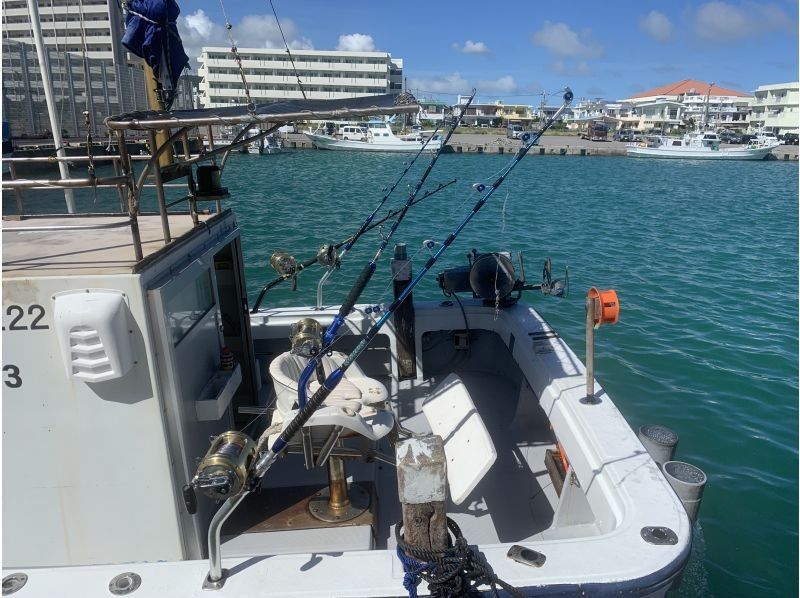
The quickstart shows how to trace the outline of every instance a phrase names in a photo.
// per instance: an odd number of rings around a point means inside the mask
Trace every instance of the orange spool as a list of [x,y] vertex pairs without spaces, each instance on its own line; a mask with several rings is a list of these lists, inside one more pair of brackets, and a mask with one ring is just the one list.
[[614,324],[618,322],[620,309],[618,297],[615,290],[607,290],[601,291],[594,287],[589,289],[587,296],[590,299],[596,299],[600,302],[599,318],[596,310],[593,316],[593,320],[596,327],[602,324]]

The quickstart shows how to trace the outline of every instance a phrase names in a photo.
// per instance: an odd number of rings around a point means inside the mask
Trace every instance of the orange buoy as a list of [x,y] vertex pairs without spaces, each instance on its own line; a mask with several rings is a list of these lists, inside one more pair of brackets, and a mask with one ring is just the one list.
[[596,309],[593,315],[593,321],[596,328],[603,324],[614,324],[618,322],[620,309],[618,297],[615,290],[607,290],[601,291],[594,287],[589,289],[587,296],[590,299],[598,299],[600,306],[599,310]]

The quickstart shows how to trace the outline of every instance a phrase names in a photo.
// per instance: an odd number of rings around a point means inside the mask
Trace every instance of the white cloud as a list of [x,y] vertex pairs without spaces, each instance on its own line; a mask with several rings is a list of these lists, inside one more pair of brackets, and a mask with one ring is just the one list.
[[336,50],[340,51],[359,52],[371,52],[376,51],[375,43],[371,35],[367,35],[358,33],[342,35],[339,36],[339,42]]
[[673,26],[669,19],[663,14],[657,11],[653,10],[644,17],[640,18],[639,25],[640,29],[658,42],[665,43],[671,39],[673,34]]
[[744,2],[737,6],[732,4],[720,1],[713,1],[701,5],[694,14],[694,31],[700,38],[711,41],[724,41],[737,43],[745,38],[758,36],[776,31],[796,32],[797,24],[782,8],[774,4],[764,4],[752,2]]
[[[196,60],[204,47],[230,47],[230,40],[225,27],[212,21],[201,8],[192,13],[178,18],[178,28],[187,54],[192,60],[191,64],[194,69],[198,66]],[[234,24],[231,33],[238,48],[254,47],[259,48],[283,48],[284,46],[278,27],[272,15],[246,15],[238,24]],[[284,19],[281,24],[291,49],[313,49],[313,43],[307,38],[300,36],[294,23],[289,19]]]
[[518,90],[518,86],[513,77],[509,75],[505,75],[495,80],[479,80],[476,86],[479,94],[492,91],[502,93],[513,93]]
[[409,77],[408,86],[411,91],[419,90],[421,92],[449,94],[461,94],[468,93],[471,89],[469,83],[457,72],[449,74],[435,77],[428,79],[422,79]]
[[600,55],[602,51],[602,47],[588,40],[588,31],[580,35],[575,32],[567,25],[563,23],[552,23],[546,20],[542,28],[531,36],[532,43],[543,47],[556,56],[567,57],[590,57]]
[[482,54],[490,53],[490,50],[483,41],[475,42],[471,40],[467,40],[462,47],[459,43],[453,43],[452,47],[456,50],[463,53]]

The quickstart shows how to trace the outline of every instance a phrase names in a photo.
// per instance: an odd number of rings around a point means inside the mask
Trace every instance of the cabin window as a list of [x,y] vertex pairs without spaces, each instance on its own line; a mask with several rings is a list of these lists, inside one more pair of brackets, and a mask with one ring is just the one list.
[[168,318],[170,336],[175,347],[198,322],[209,312],[215,304],[213,288],[210,270],[206,271],[188,284],[174,295],[167,300],[166,307]]

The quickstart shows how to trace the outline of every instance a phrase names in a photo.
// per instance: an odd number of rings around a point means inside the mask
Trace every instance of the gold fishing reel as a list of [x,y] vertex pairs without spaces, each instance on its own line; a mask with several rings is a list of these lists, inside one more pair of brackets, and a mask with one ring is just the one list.
[[322,325],[317,321],[311,318],[304,318],[293,324],[291,328],[290,340],[291,344],[291,353],[297,355],[310,358],[317,356],[320,352],[322,348],[324,330]]
[[217,500],[225,499],[239,493],[243,488],[247,480],[249,471],[256,454],[256,444],[248,435],[237,431],[228,431],[216,437],[213,441],[208,451],[199,464],[191,484],[193,488],[198,488],[211,498]]

